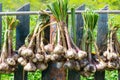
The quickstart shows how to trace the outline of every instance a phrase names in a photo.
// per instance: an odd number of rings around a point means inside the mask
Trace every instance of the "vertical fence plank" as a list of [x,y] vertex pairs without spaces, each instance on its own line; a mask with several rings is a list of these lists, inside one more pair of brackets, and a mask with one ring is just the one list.
[[[49,64],[51,63],[48,63],[48,68],[46,70],[42,71],[42,80],[49,80],[50,78],[50,68]],[[44,30],[45,32],[45,39],[49,40],[47,41],[50,42],[50,28],[48,27]],[[48,8],[47,11],[49,11]],[[50,22],[50,17],[49,20]]]
[[[77,32],[77,40],[76,43],[77,41],[77,46],[80,46],[81,44],[81,42],[83,34],[84,20],[83,22],[82,14],[77,14],[76,17],[76,24],[77,30],[76,28]],[[84,4],[77,9],[78,10],[85,10],[85,4]]]
[[[80,45],[83,33],[83,25],[84,27],[83,19],[81,14],[76,14],[76,29],[77,31],[76,32],[77,36],[76,34],[77,40],[76,42],[78,43],[76,43],[78,47],[79,46],[80,48]],[[80,73],[77,71],[73,70],[69,70],[68,73],[68,80],[80,80]],[[83,5],[81,6],[76,10],[84,10],[85,9],[85,5]],[[72,32],[72,31],[71,30],[71,32]]]
[[[47,70],[43,71],[42,74],[42,80],[65,80],[66,78],[66,72],[64,68],[63,67],[59,69],[59,67],[58,69],[56,63],[58,62],[50,62],[48,67]],[[56,30],[56,24],[52,25],[51,24],[50,31],[50,43],[52,43],[54,36],[55,38]],[[52,15],[50,18],[50,22],[54,22],[55,20]]]
[[[16,19],[19,19],[20,23],[17,27],[16,30],[16,49],[17,49],[23,45],[24,43],[25,37],[28,35],[29,31],[29,24],[30,20],[29,15],[20,15],[16,17],[18,18]],[[15,71],[14,76],[14,80],[27,80],[27,72],[25,72],[23,71],[23,67],[19,65],[17,70]],[[30,4],[28,4],[30,3],[26,4],[16,11],[29,11],[30,9]]]
[[120,69],[118,69],[118,80],[120,80]]
[[[106,45],[107,40],[108,26],[108,14],[107,13],[105,14],[100,14],[98,22],[98,27],[97,38],[97,42],[98,48],[100,51],[100,53],[104,53],[102,52],[105,51],[107,47],[107,43]],[[95,80],[105,80],[105,71],[97,71],[95,74]],[[106,7],[102,10],[108,10],[108,6],[104,6]]]

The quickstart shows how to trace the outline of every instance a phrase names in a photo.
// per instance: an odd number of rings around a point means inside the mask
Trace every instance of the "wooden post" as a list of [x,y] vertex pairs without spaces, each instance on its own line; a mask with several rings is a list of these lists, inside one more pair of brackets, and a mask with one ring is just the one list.
[[[83,19],[81,14],[76,14],[76,29],[77,31],[76,32],[77,36],[76,34],[77,40],[76,42],[78,43],[76,43],[78,47],[79,46],[80,48],[80,45],[83,33],[83,25],[84,27]],[[77,71],[73,70],[69,70],[68,75],[68,80],[80,80],[80,73]],[[76,10],[84,10],[85,9],[85,5],[83,5],[81,6]],[[71,32],[72,32],[72,31],[71,30]]]
[[118,69],[118,80],[120,80],[120,69]]
[[[57,68],[56,63],[57,62],[50,62],[48,67],[47,70],[43,71],[42,74],[42,80],[66,80],[66,71],[63,67],[59,69]],[[55,36],[56,32],[56,25],[55,24],[51,26],[50,29],[50,44]],[[54,22],[55,20],[52,15],[50,18],[50,22]]]
[[[102,53],[106,50],[107,46],[106,42],[107,44],[107,40],[108,26],[108,14],[100,14],[98,22],[98,27],[97,38],[97,42],[98,48],[100,51],[100,53]],[[105,80],[105,71],[97,71],[95,74],[95,80]],[[108,10],[108,6],[105,6],[106,7],[102,9],[104,10]]]
[[[24,43],[25,38],[26,38],[29,33],[29,26],[30,22],[29,24],[30,20],[29,15],[21,15],[16,17],[18,18],[16,19],[19,19],[20,23],[16,28],[16,49],[17,51],[19,47],[21,47]],[[23,71],[23,67],[19,65],[17,69],[14,74],[14,80],[27,80],[27,72]],[[29,11],[30,9],[30,4],[28,4],[30,3],[26,4],[16,11]]]

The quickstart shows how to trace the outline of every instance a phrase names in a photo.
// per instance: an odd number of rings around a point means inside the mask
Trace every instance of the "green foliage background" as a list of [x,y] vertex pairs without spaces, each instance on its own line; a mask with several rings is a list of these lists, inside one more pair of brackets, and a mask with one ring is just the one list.
[[[26,3],[30,3],[31,7],[31,10],[38,10],[45,9],[46,8],[46,4],[50,3],[51,2],[56,1],[54,0],[0,0],[0,3],[4,4],[3,5],[3,11],[12,11],[18,9],[18,8]],[[69,7],[77,7],[81,5],[81,4],[85,4],[90,7],[96,9],[98,9],[104,7],[106,5],[107,5],[111,8],[109,9],[120,9],[119,4],[120,4],[120,0],[69,0]]]
[[[14,11],[21,7],[22,6],[27,3],[30,3],[31,9],[31,10],[36,11],[37,10],[46,9],[46,4],[48,4],[56,0],[0,0],[0,4],[1,2],[3,6],[3,11]],[[108,5],[110,10],[119,10],[120,8],[119,4],[120,6],[120,0],[69,0],[69,8],[74,7],[76,8],[83,4],[87,5],[85,6],[91,8],[95,10],[97,9],[98,10],[102,8],[106,5]],[[119,23],[120,21],[120,16],[116,15],[118,16],[115,15],[114,17],[116,21],[117,20]]]
[[[30,3],[31,9],[33,11],[38,11],[42,9],[46,9],[46,4],[50,3],[51,2],[56,1],[54,0],[0,0],[0,3],[2,3],[3,9],[3,11],[15,11],[22,6],[27,3]],[[91,8],[95,10],[98,10],[102,8],[106,5],[108,5],[110,10],[119,10],[120,8],[120,0],[69,0],[69,8],[74,7],[76,8],[83,4],[87,5],[85,6]],[[118,78],[117,79],[118,73],[117,75],[117,70],[115,71],[106,71],[106,73],[105,80],[117,80]],[[37,71],[34,73],[29,73],[28,76],[28,80],[40,80],[41,75],[41,71]],[[119,23],[120,21],[120,16],[118,15],[109,15],[109,23],[111,20],[115,22],[113,23]],[[3,74],[2,73],[1,78],[0,80],[13,80],[13,74]],[[38,16],[30,16],[30,24],[31,28],[34,28]],[[81,80],[93,80],[93,76],[92,76],[88,78],[81,77]]]

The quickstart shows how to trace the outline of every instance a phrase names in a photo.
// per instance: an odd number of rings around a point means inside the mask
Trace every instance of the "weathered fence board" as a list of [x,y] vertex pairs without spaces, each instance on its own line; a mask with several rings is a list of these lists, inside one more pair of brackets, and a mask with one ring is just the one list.
[[[107,41],[107,37],[108,29],[108,14],[100,14],[98,22],[98,29],[97,36],[97,40],[98,50],[99,48],[101,55],[103,52],[104,51],[105,51],[107,47],[107,43],[106,45]],[[105,71],[97,71],[95,74],[95,80],[105,80]],[[102,10],[108,10],[108,6],[104,6],[106,7]]]
[[[83,33],[83,25],[84,27],[83,19],[81,14],[76,14],[76,29],[77,31],[76,32],[77,36],[76,34],[77,40],[76,42],[78,43],[76,43],[78,47],[79,46],[80,48],[80,45]],[[73,70],[69,70],[68,73],[68,80],[80,80],[80,73],[77,71]],[[83,5],[81,6],[76,10],[84,10],[85,9],[85,5]],[[71,30],[71,32],[72,32],[72,31]]]
[[[59,69],[60,68],[57,68],[56,64],[57,66],[56,62],[50,62],[48,67],[47,70],[43,71],[42,74],[42,80],[65,80],[66,78],[66,72],[64,68],[63,67]],[[56,25],[54,24],[55,25],[51,25],[50,30],[50,42],[51,44],[55,36],[56,32]],[[55,20],[52,15],[50,18],[50,22],[54,22]]]
[[[17,49],[23,45],[24,43],[25,38],[26,38],[29,33],[29,26],[30,22],[29,19],[30,21],[29,15],[18,15],[20,16],[16,16],[18,17],[16,18],[20,20],[20,24],[17,26],[16,31],[16,49]],[[27,80],[27,72],[23,71],[23,67],[19,65],[17,69],[14,74],[14,80]],[[28,3],[29,4],[25,4],[24,6],[17,10],[18,11],[29,11],[30,9],[30,4]]]
[[118,71],[118,80],[120,80],[120,68]]

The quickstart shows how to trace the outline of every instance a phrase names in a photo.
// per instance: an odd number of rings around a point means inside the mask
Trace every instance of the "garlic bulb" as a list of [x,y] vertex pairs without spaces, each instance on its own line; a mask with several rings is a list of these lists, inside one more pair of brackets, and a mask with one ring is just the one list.
[[8,64],[12,66],[16,65],[16,60],[15,62],[14,58],[7,58],[7,60],[6,60]]
[[71,48],[72,49],[68,49],[65,54],[65,57],[68,58],[73,58],[75,56],[76,52],[75,50]]
[[75,54],[75,58],[79,60],[83,59],[83,58],[87,57],[87,53],[84,51],[79,50],[77,54]]
[[33,52],[30,48],[27,48],[23,50],[22,49],[21,54],[22,56],[29,57],[33,56],[34,53]]
[[89,72],[93,73],[96,72],[96,68],[95,65],[94,65],[90,63],[90,64],[87,65],[84,69],[85,72]]
[[48,44],[44,46],[45,51],[50,53],[51,52],[53,51],[53,45],[52,44]]
[[39,61],[43,61],[44,60],[44,56],[42,54],[36,53],[38,54],[35,54],[36,59]]
[[40,63],[38,64],[37,65],[37,69],[43,70],[47,69],[48,65],[47,63]]
[[58,43],[55,47],[53,51],[53,53],[57,54],[61,54],[65,53],[64,47]]
[[24,70],[27,71],[35,71],[36,70],[36,66],[31,62],[27,63],[24,67]]

